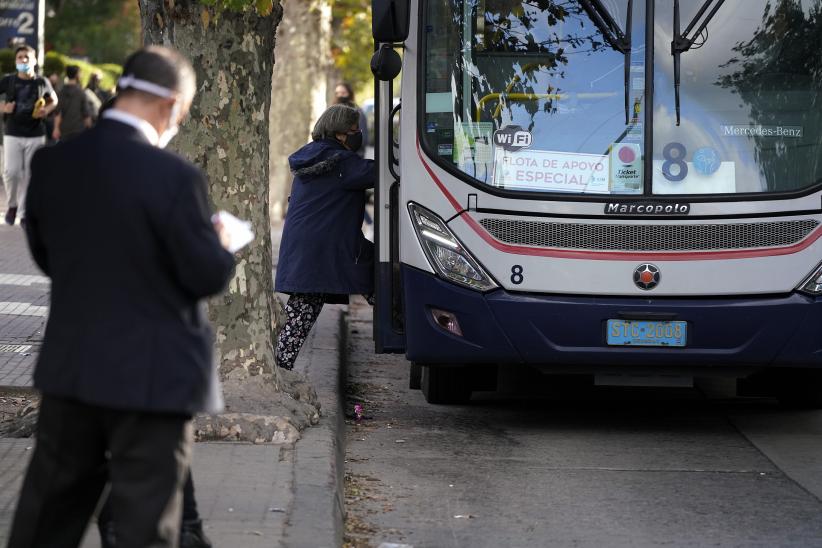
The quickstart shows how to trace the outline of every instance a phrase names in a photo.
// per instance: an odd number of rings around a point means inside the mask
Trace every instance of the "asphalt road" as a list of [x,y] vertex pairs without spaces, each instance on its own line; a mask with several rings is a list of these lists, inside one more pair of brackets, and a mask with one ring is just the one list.
[[822,546],[822,412],[788,412],[769,399],[740,399],[729,397],[726,387],[716,383],[697,389],[567,389],[526,377],[510,394],[482,394],[467,406],[433,406],[426,403],[420,391],[408,390],[408,365],[402,357],[373,355],[369,309],[353,307],[349,331],[350,361],[348,370],[349,414],[355,402],[363,404],[365,419],[349,419],[346,471],[349,546],[379,546],[382,542],[424,547],[492,547],[797,546]]

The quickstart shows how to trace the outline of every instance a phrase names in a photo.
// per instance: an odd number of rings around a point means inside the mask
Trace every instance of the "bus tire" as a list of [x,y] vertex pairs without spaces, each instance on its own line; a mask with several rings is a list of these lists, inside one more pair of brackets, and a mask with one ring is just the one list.
[[795,369],[793,370],[779,371],[776,383],[777,398],[781,406],[796,409],[822,409],[822,371],[810,369]]
[[417,390],[421,389],[422,379],[422,366],[415,362],[411,362],[410,366],[409,385],[409,389],[413,390]]
[[431,404],[465,404],[470,400],[472,389],[467,369],[461,366],[447,366],[425,365],[421,367],[421,388],[426,401]]

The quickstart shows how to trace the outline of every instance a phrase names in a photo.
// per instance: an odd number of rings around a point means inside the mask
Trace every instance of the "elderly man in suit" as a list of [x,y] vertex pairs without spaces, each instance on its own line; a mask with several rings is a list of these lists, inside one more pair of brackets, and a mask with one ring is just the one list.
[[57,547],[78,545],[107,480],[111,483],[110,503],[118,521],[118,547],[176,547],[179,529],[181,489],[189,464],[192,438],[191,417],[203,407],[212,365],[212,333],[199,301],[224,289],[233,271],[233,256],[225,250],[226,230],[212,224],[203,172],[182,158],[163,150],[191,105],[196,90],[195,73],[186,58],[167,48],[151,47],[136,52],[125,63],[118,100],[96,127],[68,142],[41,150],[35,155],[28,198],[26,232],[34,260],[52,280],[51,308],[44,343],[34,374],[35,386],[43,393],[35,449],[20,496],[9,543],[11,548],[42,546]]

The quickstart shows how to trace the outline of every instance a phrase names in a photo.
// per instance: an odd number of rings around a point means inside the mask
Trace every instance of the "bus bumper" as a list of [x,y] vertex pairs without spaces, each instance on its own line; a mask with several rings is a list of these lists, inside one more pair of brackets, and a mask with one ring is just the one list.
[[[672,299],[517,294],[501,290],[481,294],[444,281],[431,274],[404,265],[403,276],[406,328],[406,357],[418,363],[500,363],[525,363],[548,370],[565,366],[736,367],[752,368],[775,367],[822,367],[822,298],[812,298],[796,293],[790,295],[734,298]],[[644,315],[688,322],[688,342],[685,348],[614,347],[605,345],[606,320]],[[432,308],[452,313],[459,323],[463,336],[453,335],[435,322]]]

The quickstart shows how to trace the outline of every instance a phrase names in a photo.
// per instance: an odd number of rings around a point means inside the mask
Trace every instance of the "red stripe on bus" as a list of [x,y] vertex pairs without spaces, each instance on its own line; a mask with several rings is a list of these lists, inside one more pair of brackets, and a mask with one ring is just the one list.
[[[570,259],[595,260],[644,261],[689,261],[757,258],[793,254],[808,248],[822,236],[822,226],[819,227],[802,241],[790,246],[762,249],[730,250],[724,251],[672,252],[652,252],[643,253],[631,252],[591,251],[570,250],[553,248],[539,248],[506,244],[496,239],[466,212],[458,216],[486,242],[497,250],[510,254],[537,256]],[[424,167],[446,198],[458,213],[465,211],[457,199],[447,189],[424,159],[418,140],[417,145],[418,153]]]

